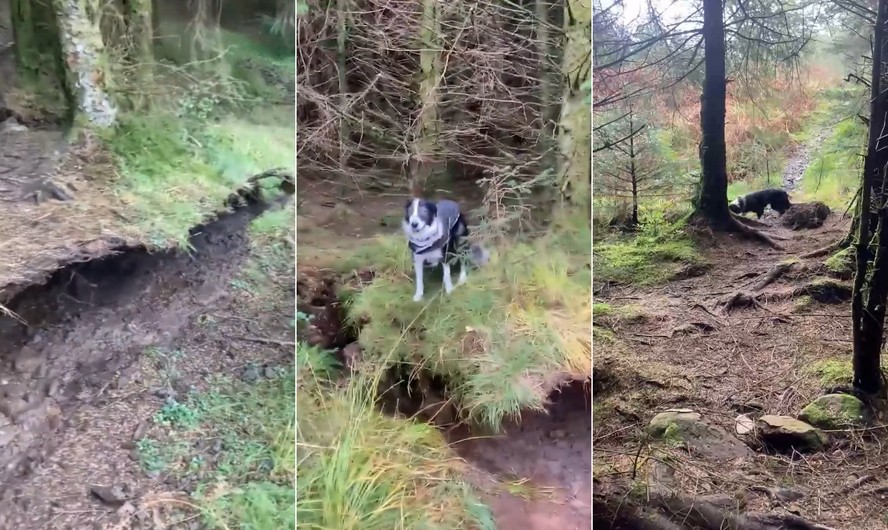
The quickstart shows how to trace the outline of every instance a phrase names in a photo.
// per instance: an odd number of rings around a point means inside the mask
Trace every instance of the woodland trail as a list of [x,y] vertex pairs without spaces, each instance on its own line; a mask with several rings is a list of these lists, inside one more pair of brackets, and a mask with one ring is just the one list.
[[[611,340],[596,339],[594,362],[595,491],[599,491],[616,477],[637,476],[650,486],[666,487],[693,496],[716,494],[729,496],[742,511],[799,514],[806,519],[837,528],[888,528],[881,478],[871,487],[855,487],[859,477],[883,475],[887,437],[883,428],[866,436],[833,434],[833,444],[827,451],[804,455],[774,455],[757,451],[726,466],[720,458],[694,453],[685,448],[652,443],[643,431],[655,413],[678,408],[692,409],[728,433],[735,433],[735,419],[739,413],[795,416],[807,403],[831,390],[819,366],[850,366],[850,314],[847,276],[838,276],[823,265],[824,257],[804,259],[798,257],[841,239],[849,228],[850,220],[834,211],[821,228],[795,231],[782,227],[772,211],[763,218],[765,232],[779,238],[784,250],[776,250],[729,235],[697,234],[707,266],[689,268],[690,278],[676,279],[658,287],[604,286],[595,301],[611,305],[618,315],[601,324],[613,333]],[[796,152],[784,175],[787,186],[797,186],[811,147]],[[818,289],[826,280],[848,289],[820,297]],[[744,302],[727,311],[724,303],[740,295]],[[781,487],[793,493],[783,498],[767,493]]]

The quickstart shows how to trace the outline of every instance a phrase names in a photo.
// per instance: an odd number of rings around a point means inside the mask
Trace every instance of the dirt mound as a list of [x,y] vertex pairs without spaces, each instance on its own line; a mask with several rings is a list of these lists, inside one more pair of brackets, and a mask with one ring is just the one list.
[[821,202],[813,202],[809,203],[800,203],[794,204],[781,216],[780,221],[782,226],[795,230],[819,228],[830,214],[830,210],[828,206]]

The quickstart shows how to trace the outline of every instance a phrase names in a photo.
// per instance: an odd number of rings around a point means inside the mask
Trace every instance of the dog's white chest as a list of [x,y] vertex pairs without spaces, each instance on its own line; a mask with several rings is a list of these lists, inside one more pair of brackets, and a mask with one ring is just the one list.
[[414,258],[421,258],[423,265],[428,266],[433,266],[438,264],[442,261],[443,257],[443,253],[442,249],[438,249],[434,250],[431,250]]

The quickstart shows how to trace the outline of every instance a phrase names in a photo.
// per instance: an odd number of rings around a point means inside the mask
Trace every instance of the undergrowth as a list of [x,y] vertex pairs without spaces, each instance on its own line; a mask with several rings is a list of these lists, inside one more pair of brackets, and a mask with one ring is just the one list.
[[683,221],[672,223],[662,221],[648,223],[641,226],[639,232],[631,237],[621,236],[614,236],[596,243],[594,254],[596,282],[611,282],[641,286],[661,283],[670,280],[683,265],[702,263],[703,259],[693,241],[685,232],[685,225]]
[[224,201],[252,175],[276,167],[294,168],[295,146],[293,131],[295,127],[289,86],[296,82],[292,54],[238,34],[221,31],[224,56],[200,67],[191,65],[183,52],[175,53],[187,39],[176,40],[178,48],[161,39],[157,49],[162,62],[158,66],[157,87],[150,111],[121,112],[118,125],[101,134],[119,169],[120,177],[115,184],[117,194],[130,209],[136,225],[146,241],[152,246],[185,245],[189,229],[224,209]]
[[366,321],[359,334],[365,360],[382,367],[405,362],[448,380],[450,393],[464,418],[498,429],[505,418],[518,416],[523,409],[541,409],[558,373],[588,378],[590,369],[589,323],[591,318],[589,245],[590,235],[588,220],[567,221],[540,238],[515,242],[508,247],[494,250],[491,261],[485,267],[469,272],[467,283],[458,287],[448,296],[442,295],[439,266],[427,273],[425,300],[413,303],[412,265],[402,237],[396,235],[379,237],[371,244],[356,250],[356,257],[346,263],[374,264],[376,275],[373,282],[348,299],[348,311],[351,322]]
[[477,500],[472,488],[457,479],[464,464],[452,454],[440,431],[425,423],[383,415],[376,406],[372,373],[364,373],[337,387],[331,381],[336,367],[332,355],[300,343],[297,347],[298,423],[296,440],[297,506],[300,527],[309,530],[388,530],[398,528],[423,528],[431,530],[474,528],[493,530],[495,526],[489,509]]

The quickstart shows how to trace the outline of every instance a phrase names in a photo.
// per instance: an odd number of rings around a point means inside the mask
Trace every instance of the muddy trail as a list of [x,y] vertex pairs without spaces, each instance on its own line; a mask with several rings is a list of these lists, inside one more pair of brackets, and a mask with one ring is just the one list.
[[[817,132],[808,142],[798,145],[791,151],[790,156],[783,171],[782,180],[782,185],[784,189],[791,193],[798,188],[800,184],[805,172],[812,161],[813,155],[818,152],[821,146],[832,131],[826,128],[821,128]],[[815,183],[816,187],[820,183]]]
[[[550,404],[545,411],[523,413],[521,421],[507,423],[500,434],[495,434],[461,425],[441,429],[453,450],[469,464],[469,470],[464,478],[479,489],[486,504],[491,508],[499,529],[521,528],[528,530],[588,530],[591,519],[591,386],[588,381],[576,381],[549,396]],[[392,193],[356,194],[299,206],[297,210],[300,236],[297,276],[298,308],[316,316],[312,327],[321,331],[320,343],[338,349],[341,354],[356,337],[342,333],[341,320],[344,314],[335,296],[336,287],[329,271],[311,265],[311,260],[301,258],[317,254],[338,240],[338,245],[354,248],[376,234],[397,232],[407,196]],[[407,401],[405,391],[396,407],[409,417],[424,407],[429,396],[416,396]],[[455,190],[445,195],[460,201],[469,208],[477,206],[477,185],[467,190]],[[322,189],[317,182],[299,182],[300,191]],[[336,203],[348,205],[347,214],[337,210]],[[362,281],[370,281],[372,274],[361,274]],[[418,418],[428,421],[427,417],[420,412]],[[339,360],[347,363],[347,354]],[[439,401],[443,396],[430,396]]]
[[[851,326],[849,273],[827,269],[824,255],[805,259],[798,257],[842,239],[851,222],[834,211],[821,228],[793,231],[781,226],[774,212],[763,218],[766,233],[780,237],[781,251],[728,235],[698,234],[706,265],[694,267],[688,276],[657,287],[599,286],[596,301],[614,307],[614,316],[596,318],[596,325],[613,334],[596,336],[594,363],[595,401],[595,498],[626,494],[630,478],[653,498],[665,491],[719,504],[723,510],[798,517],[835,528],[886,528],[884,491],[885,429],[827,432],[829,441],[825,449],[804,454],[773,452],[745,434],[740,414],[754,420],[764,415],[795,416],[818,396],[839,390],[850,381]],[[648,424],[657,413],[671,410],[695,413],[719,435],[703,444],[657,442],[647,435]],[[845,374],[828,380],[819,366],[847,366]]]
[[[222,323],[213,329],[196,322],[201,315],[244,312],[231,283],[250,255],[250,241],[245,229],[250,221],[272,205],[253,203],[193,230],[190,240],[191,250],[150,253],[142,249],[120,249],[118,254],[57,270],[46,284],[24,289],[6,306],[17,315],[0,317],[0,517],[0,529],[112,528],[107,524],[123,524],[114,528],[145,528],[133,514],[150,492],[177,490],[181,485],[164,483],[164,476],[146,476],[135,460],[135,443],[145,433],[147,423],[168,396],[180,395],[199,387],[213,373],[230,373],[248,363],[257,345],[239,340],[269,328],[268,334],[286,336],[286,323],[215,318]],[[180,376],[160,387],[140,362],[147,348],[174,348],[187,352],[179,369]],[[92,486],[124,488],[131,511],[119,514],[120,504],[108,506],[89,493]],[[285,348],[270,346],[259,353],[286,363]]]

